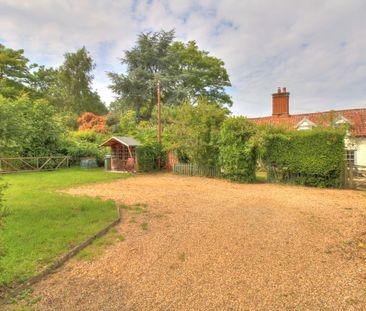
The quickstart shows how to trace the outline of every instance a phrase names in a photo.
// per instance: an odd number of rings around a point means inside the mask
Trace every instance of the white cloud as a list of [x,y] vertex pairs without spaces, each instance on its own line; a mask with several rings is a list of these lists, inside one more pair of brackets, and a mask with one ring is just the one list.
[[197,40],[199,47],[224,60],[232,80],[233,108],[234,113],[253,116],[271,114],[271,94],[279,86],[287,86],[291,94],[291,111],[300,112],[359,107],[366,105],[366,53],[366,21],[364,17],[366,2],[362,0],[294,1],[288,0],[268,2],[264,0],[249,1],[220,0],[184,1],[174,0],[148,1],[88,0],[78,1],[44,0],[22,1],[0,0],[0,40],[12,48],[24,48],[28,57],[33,61],[50,65],[59,65],[65,52],[74,50],[84,45],[90,50],[97,64],[95,85],[104,100],[109,101],[114,97],[107,88],[108,82],[105,71],[121,69],[118,58],[122,56],[123,51],[131,47],[140,31],[167,29],[175,28],[179,40]]

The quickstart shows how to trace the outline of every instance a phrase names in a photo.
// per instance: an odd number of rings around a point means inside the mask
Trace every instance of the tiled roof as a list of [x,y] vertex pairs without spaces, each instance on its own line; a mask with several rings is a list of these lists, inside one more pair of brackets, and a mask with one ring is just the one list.
[[289,115],[273,116],[253,118],[249,118],[249,120],[258,124],[262,124],[267,123],[275,125],[284,125],[291,129],[295,128],[297,124],[305,118],[306,118],[313,122],[317,125],[323,126],[327,126],[336,118],[341,115],[345,118],[350,121],[351,125],[351,129],[354,136],[366,136],[366,109],[351,109],[347,110],[343,110],[320,112],[304,114]]

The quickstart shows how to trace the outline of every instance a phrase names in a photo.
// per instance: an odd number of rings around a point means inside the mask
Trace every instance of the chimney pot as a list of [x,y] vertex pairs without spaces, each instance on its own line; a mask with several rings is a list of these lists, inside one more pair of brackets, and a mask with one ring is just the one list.
[[277,92],[279,95],[281,93],[281,89],[282,88],[278,87]]
[[283,88],[283,93],[286,93],[286,87]]

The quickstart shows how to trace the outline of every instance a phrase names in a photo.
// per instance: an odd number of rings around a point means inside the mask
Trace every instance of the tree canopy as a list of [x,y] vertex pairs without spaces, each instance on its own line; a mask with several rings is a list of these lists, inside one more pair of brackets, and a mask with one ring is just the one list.
[[7,99],[0,96],[0,156],[9,155],[36,156],[56,154],[60,142],[60,138],[63,131],[61,125],[53,108],[44,100],[31,100],[26,94],[16,99]]
[[15,50],[8,48],[1,44],[0,45],[0,95],[7,98],[15,98],[21,94],[25,92],[30,91],[30,86],[32,79],[30,69],[37,65],[30,65],[28,59],[24,55],[24,49]]
[[58,112],[71,112],[80,115],[84,112],[92,112],[98,114],[105,114],[108,110],[101,101],[97,92],[92,89],[92,82],[94,77],[92,72],[96,66],[85,46],[74,53],[65,53],[64,58],[64,63],[58,68],[48,68],[35,64],[31,64],[28,59],[24,56],[24,49],[16,50],[7,48],[0,43],[0,95],[6,98],[14,99],[26,93],[30,99],[46,99]]
[[199,98],[204,97],[210,101],[218,104],[231,106],[232,102],[230,97],[226,92],[225,88],[231,85],[228,74],[224,66],[224,62],[216,57],[210,56],[208,52],[200,50],[195,41],[191,41],[186,44],[178,41],[174,41],[174,30],[149,33],[141,33],[138,37],[136,44],[131,50],[125,51],[125,55],[121,59],[121,64],[127,66],[127,74],[110,72],[108,74],[111,80],[110,88],[118,95],[117,101],[113,103],[112,108],[118,111],[134,110],[138,120],[151,118],[152,112],[157,100],[157,81],[161,80],[162,90],[161,94],[164,104],[178,105],[184,102],[196,103]]
[[64,62],[56,72],[48,72],[51,76],[50,82],[51,82],[48,88],[48,95],[51,103],[55,106],[57,110],[64,111],[71,111],[79,115],[85,112],[92,112],[98,114],[105,114],[107,109],[101,100],[97,92],[92,89],[92,82],[94,78],[92,72],[95,68],[95,64],[87,49],[84,47],[73,53],[65,53],[64,58],[65,58]]

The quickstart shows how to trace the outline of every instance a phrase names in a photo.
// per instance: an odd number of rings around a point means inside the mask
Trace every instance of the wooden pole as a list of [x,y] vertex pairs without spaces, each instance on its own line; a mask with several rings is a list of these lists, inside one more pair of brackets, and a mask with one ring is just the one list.
[[160,145],[161,141],[161,111],[160,94],[160,80],[158,80],[157,87],[157,91],[158,107],[158,142]]
[[[157,91],[158,109],[158,143],[160,146],[161,142],[161,111],[160,94],[160,80],[158,80],[157,85]],[[161,164],[160,160],[160,154],[157,160],[157,166],[160,171],[160,169]]]

